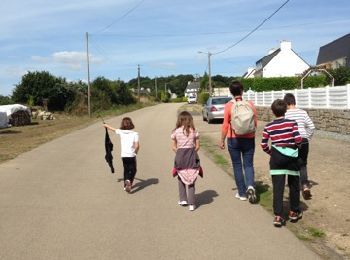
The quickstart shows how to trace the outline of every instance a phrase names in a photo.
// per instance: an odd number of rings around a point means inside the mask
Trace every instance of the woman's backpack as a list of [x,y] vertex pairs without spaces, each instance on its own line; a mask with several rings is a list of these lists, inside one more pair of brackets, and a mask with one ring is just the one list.
[[243,135],[251,133],[254,133],[256,129],[254,119],[254,112],[251,106],[248,101],[241,100],[235,101],[237,100],[232,100],[233,103],[231,111],[231,127],[235,132],[235,134],[239,135]]

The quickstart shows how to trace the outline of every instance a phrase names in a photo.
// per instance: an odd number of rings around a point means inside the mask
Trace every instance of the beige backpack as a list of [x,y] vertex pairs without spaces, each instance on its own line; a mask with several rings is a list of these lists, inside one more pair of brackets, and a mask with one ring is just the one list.
[[254,133],[256,129],[254,119],[254,112],[251,106],[248,101],[240,100],[239,101],[233,100],[232,103],[233,103],[231,111],[231,127],[235,132],[235,134],[239,135],[243,135],[251,133]]

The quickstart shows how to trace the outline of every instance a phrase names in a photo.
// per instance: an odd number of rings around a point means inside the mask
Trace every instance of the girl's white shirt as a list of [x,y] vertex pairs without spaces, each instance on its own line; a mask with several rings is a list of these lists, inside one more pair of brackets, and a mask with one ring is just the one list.
[[116,128],[115,133],[120,136],[121,150],[121,157],[134,157],[136,156],[135,149],[135,143],[138,143],[139,141],[139,135],[137,132],[130,130],[125,130],[117,129]]

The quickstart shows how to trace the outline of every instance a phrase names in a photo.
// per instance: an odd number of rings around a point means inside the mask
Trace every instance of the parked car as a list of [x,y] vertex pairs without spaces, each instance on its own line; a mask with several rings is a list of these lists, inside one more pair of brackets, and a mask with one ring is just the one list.
[[223,119],[224,117],[224,108],[225,104],[231,100],[233,98],[226,96],[217,96],[215,97],[209,97],[207,101],[203,107],[202,112],[203,121],[207,121],[210,124],[213,120],[218,119]]
[[192,95],[188,96],[187,101],[188,99],[188,104],[197,103],[197,97],[195,95]]

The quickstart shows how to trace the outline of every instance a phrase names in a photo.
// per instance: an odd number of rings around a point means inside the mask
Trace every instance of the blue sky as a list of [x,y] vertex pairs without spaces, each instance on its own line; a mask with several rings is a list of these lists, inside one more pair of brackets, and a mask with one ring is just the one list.
[[[183,74],[203,74],[207,69],[207,56],[198,52],[219,52],[241,39],[285,2],[285,0],[223,0],[217,1],[205,0],[61,0],[0,0],[0,95],[9,95],[27,71],[46,70],[56,76],[64,77],[68,80],[87,80],[85,32],[89,32],[90,37],[91,81],[98,76],[114,79],[129,80],[137,76],[137,64],[141,65],[141,75],[150,77]],[[290,0],[282,9],[251,36],[233,48],[225,52],[211,57],[212,67],[212,75],[236,76],[241,75],[272,48],[278,48],[281,40],[288,40],[292,42],[292,47],[310,66],[315,64],[320,47],[350,32],[350,0],[331,1],[327,0]]]

